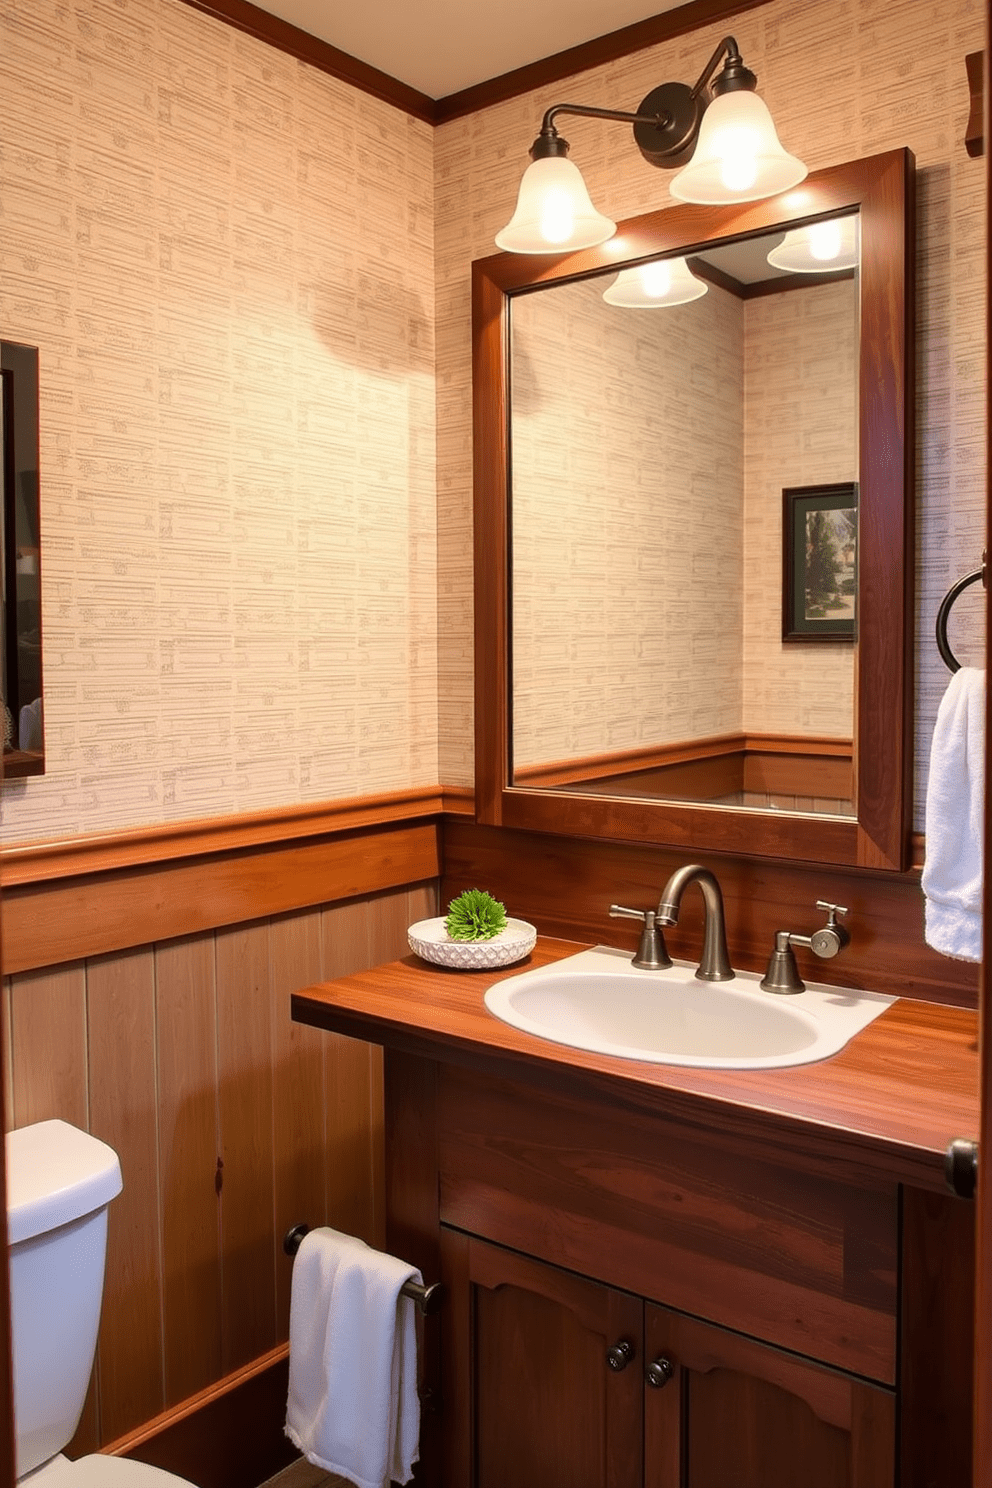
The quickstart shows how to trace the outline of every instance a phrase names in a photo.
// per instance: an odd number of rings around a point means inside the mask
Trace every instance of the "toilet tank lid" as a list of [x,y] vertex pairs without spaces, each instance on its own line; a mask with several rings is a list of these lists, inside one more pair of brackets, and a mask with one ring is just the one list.
[[102,1207],[119,1193],[123,1186],[118,1156],[109,1145],[61,1120],[54,1119],[9,1131],[6,1136],[8,1241],[11,1245],[55,1229]]

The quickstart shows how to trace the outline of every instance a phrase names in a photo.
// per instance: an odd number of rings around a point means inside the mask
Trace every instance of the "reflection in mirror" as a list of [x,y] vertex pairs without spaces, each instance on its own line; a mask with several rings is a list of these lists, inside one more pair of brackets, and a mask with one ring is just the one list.
[[0,529],[0,565],[3,586],[2,623],[2,698],[4,735],[3,772],[4,779],[44,773],[42,686],[39,481],[38,353],[36,348],[2,340],[0,344],[0,373],[3,382],[0,403],[0,437],[3,520]]
[[[800,487],[854,489],[858,476],[859,287],[856,268],[795,272],[769,264],[786,235],[778,232],[690,254],[680,299],[673,299],[666,273],[653,303],[650,275],[669,268],[664,257],[645,266],[645,289],[638,294],[639,268],[619,276],[632,287],[618,301],[615,271],[514,297],[510,311],[512,691],[512,778],[515,785],[852,817],[856,814],[853,767],[855,652],[853,640],[854,534],[841,541],[822,500],[804,523],[807,569],[820,588],[800,596],[812,619],[805,634],[783,635],[783,584],[794,566],[783,542],[783,491]],[[839,219],[845,243],[855,236],[850,217]]]

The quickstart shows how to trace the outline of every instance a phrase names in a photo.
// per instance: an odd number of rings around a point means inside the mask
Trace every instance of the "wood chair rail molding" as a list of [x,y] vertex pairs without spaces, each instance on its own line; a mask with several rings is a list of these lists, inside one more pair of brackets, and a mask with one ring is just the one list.
[[31,883],[171,861],[206,854],[247,849],[447,813],[472,815],[474,797],[470,788],[434,786],[361,797],[342,798],[311,805],[221,817],[205,818],[108,833],[12,844],[0,850],[0,888],[2,892]]
[[63,842],[25,844],[2,855],[3,923],[3,972],[8,975],[282,914],[302,908],[436,879],[441,871],[438,820],[442,809],[457,814],[472,811],[470,791],[432,788],[226,819],[214,819]]

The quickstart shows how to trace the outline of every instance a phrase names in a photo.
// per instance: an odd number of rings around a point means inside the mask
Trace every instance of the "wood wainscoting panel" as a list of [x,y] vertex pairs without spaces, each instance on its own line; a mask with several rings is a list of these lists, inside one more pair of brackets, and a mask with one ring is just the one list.
[[[328,1113],[326,1160],[335,1177],[327,1222],[334,1227],[359,1236],[378,1248],[385,1244],[385,1203],[382,1048],[335,1034],[324,1034],[328,1072],[325,1097]],[[324,978],[332,979],[397,958],[408,952],[407,926],[436,913],[437,888],[433,883],[378,897],[371,906],[344,904],[326,909],[322,916]],[[367,1177],[370,1163],[374,1178],[370,1189]],[[371,1110],[371,1125],[360,1115]]]
[[270,1002],[269,926],[256,924],[218,933],[216,939],[219,1107],[222,1168],[218,1168],[224,1275],[222,1303],[222,1364],[226,1375],[276,1346],[275,1295],[276,1248],[273,1205],[259,1200],[274,1193],[273,1100],[273,1065]]
[[124,1178],[123,1191],[113,1203],[114,1224],[108,1228],[106,1273],[98,1350],[101,1434],[116,1436],[164,1408],[163,1345],[159,1241],[161,1189],[158,1166],[154,954],[149,948],[122,956],[96,959],[87,966],[88,1059],[91,1132],[117,1150]]
[[80,963],[13,979],[10,990],[12,1126],[22,1126],[57,1116],[87,1130],[89,1123],[88,1081],[87,1076],[86,982],[84,966]]
[[[396,834],[370,831],[366,896],[81,960],[47,971],[16,972],[4,985],[4,1018],[11,1045],[9,1120],[15,1127],[55,1116],[98,1132],[121,1156],[125,1191],[110,1207],[108,1261],[98,1361],[72,1456],[124,1438],[133,1443],[154,1418],[180,1454],[173,1469],[201,1484],[195,1459],[210,1431],[187,1419],[230,1393],[220,1382],[285,1343],[292,1269],[281,1242],[291,1223],[331,1224],[383,1244],[384,1212],[381,1051],[357,1040],[337,1037],[291,1022],[289,994],[308,984],[389,961],[406,952],[406,926],[437,911],[435,870],[379,893],[377,879],[400,872],[407,854]],[[285,1461],[284,1387],[255,1401],[266,1416],[248,1431],[259,1461]],[[241,1401],[255,1400],[255,1385],[231,1394],[223,1431],[234,1441]],[[116,890],[115,874],[105,874],[100,892],[111,906]],[[114,920],[96,899],[91,907],[97,926]],[[431,827],[425,862],[436,863],[435,836]],[[236,1480],[217,1464],[217,1485]],[[241,1488],[255,1481],[239,1468]],[[48,935],[42,918],[35,934]]]
[[[925,944],[919,870],[880,874],[848,868],[794,861],[786,862],[658,847],[633,841],[587,841],[452,820],[444,825],[444,875],[441,882],[442,903],[476,883],[504,901],[508,914],[529,920],[545,935],[636,950],[639,931],[634,922],[609,918],[610,903],[654,908],[670,873],[687,862],[701,861],[715,872],[723,890],[729,951],[735,968],[764,972],[779,929],[808,934],[824,923],[817,899],[846,906],[851,943],[837,958],[825,962],[801,947],[796,951],[800,973],[805,979],[971,1008],[977,1007],[978,967],[942,956]],[[674,957],[699,961],[703,936],[702,896],[693,888],[685,896],[678,926],[664,931],[669,951]]]
[[156,988],[159,1161],[161,1197],[163,1313],[168,1320],[164,1352],[166,1408],[207,1387],[223,1374],[221,1351],[221,1297],[222,1275],[219,1200],[216,1183],[219,1145],[217,1099],[217,1031],[214,946],[212,936],[174,941],[156,948]]
[[[369,1118],[375,1082],[372,1065],[380,1054],[372,1045],[333,1034],[325,1045],[325,1099],[327,1115],[325,1158],[329,1175],[334,1174],[333,1192],[329,1196],[328,1223],[335,1228],[373,1243],[376,1204],[368,1174],[377,1163],[373,1155],[375,1139]],[[340,966],[372,965],[368,918],[361,905],[344,904],[326,909],[321,918],[324,976],[341,976]]]
[[321,964],[321,913],[315,911],[276,919],[270,924],[272,983],[270,1006],[273,1073],[274,1210],[276,1255],[275,1274],[276,1333],[279,1338],[288,1337],[292,1267],[281,1247],[286,1232],[313,1214],[327,1214],[326,1114],[324,1044],[316,1030],[291,1021],[288,999]]

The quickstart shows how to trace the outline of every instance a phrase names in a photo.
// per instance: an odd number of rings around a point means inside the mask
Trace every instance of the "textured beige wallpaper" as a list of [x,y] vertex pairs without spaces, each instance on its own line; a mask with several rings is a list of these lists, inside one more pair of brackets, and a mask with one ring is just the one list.
[[[978,564],[984,541],[984,164],[967,156],[962,142],[970,106],[963,57],[982,46],[985,6],[978,0],[776,0],[735,20],[733,30],[776,120],[783,143],[815,168],[905,145],[915,153],[918,173],[918,533],[917,794],[920,801],[935,711],[949,679],[932,641],[935,612],[949,583]],[[493,236],[511,215],[519,179],[544,109],[563,100],[632,109],[653,86],[670,79],[693,80],[726,27],[710,27],[439,128],[436,143],[436,197],[440,617],[440,769],[445,781],[468,783],[472,779],[471,554],[465,540],[471,513],[471,420],[470,260],[494,252]],[[622,125],[570,117],[566,134],[598,208],[618,219],[667,204],[669,174],[646,165]],[[980,644],[966,643],[961,626],[978,616],[978,599],[958,607],[960,652],[980,662]]]
[[[660,80],[694,78],[724,28],[714,26],[434,130],[171,0],[0,0],[0,170],[0,334],[41,347],[45,662],[48,775],[4,786],[0,823],[8,842],[472,778],[472,649],[470,267],[506,220],[543,108],[564,98],[632,108]],[[983,167],[961,145],[968,109],[963,56],[983,44],[982,0],[774,0],[733,27],[787,144],[813,168],[907,144],[918,157],[918,775],[922,779],[935,712],[948,678],[932,644],[933,617],[948,583],[978,563],[984,527]],[[618,218],[666,204],[669,175],[646,166],[619,125],[574,119],[567,132],[598,205]],[[978,631],[975,591],[957,609],[952,639],[965,659],[981,659],[963,630]]]
[[174,0],[0,0],[3,197],[0,222],[0,334],[41,348],[43,593],[47,776],[3,787],[3,840],[50,837],[437,783],[437,740],[432,129]]

